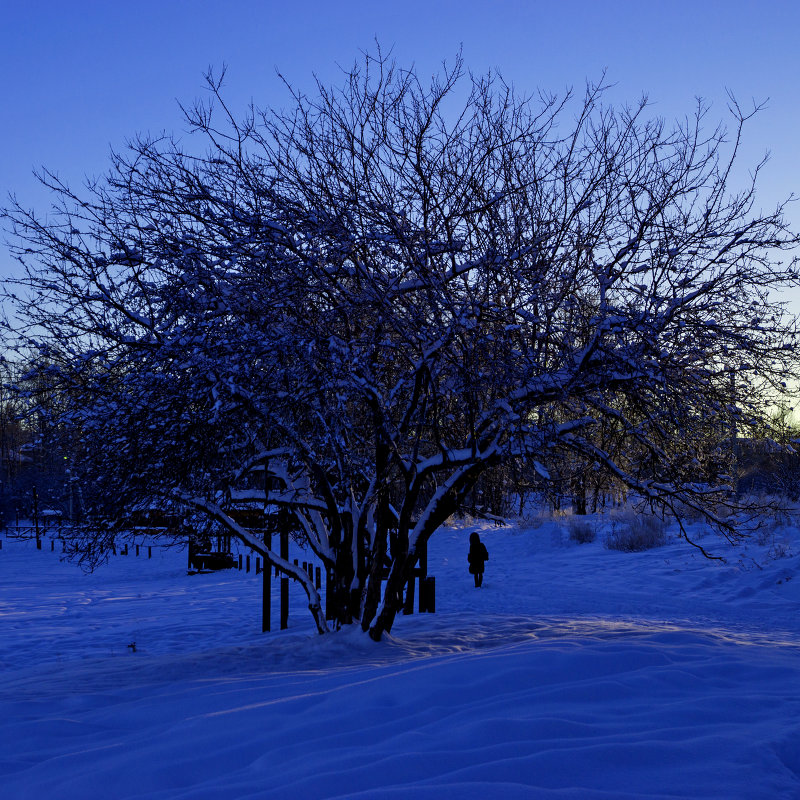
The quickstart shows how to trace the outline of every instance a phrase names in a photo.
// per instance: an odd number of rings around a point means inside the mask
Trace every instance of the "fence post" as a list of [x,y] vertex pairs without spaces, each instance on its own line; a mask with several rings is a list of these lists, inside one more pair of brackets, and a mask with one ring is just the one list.
[[152,547],[150,546],[148,546],[148,558],[151,558],[152,556]]
[[326,587],[325,591],[326,599],[325,603],[326,607],[326,620],[332,620],[334,615],[333,596],[333,589],[332,572],[331,567],[327,566],[326,569]]
[[256,557],[255,564],[255,572],[256,576],[260,574],[261,570],[261,562],[259,557]]
[[246,573],[249,573],[250,571],[251,562],[251,558],[249,554],[246,557]]
[[419,612],[422,613],[428,610],[426,606],[427,600],[427,593],[425,583],[427,576],[427,542],[422,542],[418,547],[418,564],[419,586]]
[[[282,576],[280,588],[280,626],[281,630],[288,628],[289,598],[289,579]],[[280,555],[283,560],[288,560],[289,555],[288,536],[288,530],[283,526],[280,532]]]
[[321,570],[320,566],[316,566],[316,573],[315,588],[318,590],[322,589],[321,588]]
[[[271,623],[271,580],[272,570],[265,558],[262,580],[262,633],[270,631]],[[267,549],[271,550],[271,533],[265,533],[264,540]]]
[[39,524],[38,503],[38,493],[37,488],[35,485],[32,490],[34,506],[34,522],[36,535],[37,549],[40,550],[42,549]]
[[419,608],[420,612],[435,613],[435,578],[431,576],[420,579],[420,586],[419,593],[420,597]]

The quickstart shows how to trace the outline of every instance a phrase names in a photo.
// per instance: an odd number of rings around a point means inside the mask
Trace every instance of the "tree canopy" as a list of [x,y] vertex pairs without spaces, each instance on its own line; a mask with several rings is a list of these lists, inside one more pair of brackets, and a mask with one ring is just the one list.
[[416,73],[369,54],[333,89],[320,84],[313,98],[292,91],[288,111],[250,109],[240,120],[226,107],[221,80],[208,76],[211,102],[186,108],[191,148],[171,138],[140,137],[114,156],[108,174],[77,192],[45,172],[58,208],[43,218],[13,202],[5,212],[12,249],[27,270],[20,289],[6,290],[20,324],[6,325],[6,341],[31,367],[16,387],[47,409],[49,436],[68,452],[85,486],[94,523],[75,548],[89,560],[116,530],[96,524],[153,503],[175,506],[226,530],[304,586],[320,633],[328,629],[318,593],[304,571],[280,557],[258,530],[237,522],[235,508],[260,508],[266,525],[287,524],[335,575],[335,625],[356,620],[375,638],[390,629],[421,548],[483,478],[513,461],[546,486],[559,459],[576,460],[665,511],[701,513],[730,538],[737,532],[718,504],[737,505],[729,462],[734,438],[764,421],[767,393],[779,391],[796,370],[795,322],[769,293],[798,280],[797,260],[785,255],[799,244],[779,208],[766,214],[756,209],[757,164],[748,185],[734,192],[728,184],[747,114],[732,102],[733,127],[707,126],[708,110],[702,103],[680,124],[649,117],[645,100],[629,108],[606,105],[603,85],[589,85],[583,95],[520,97],[497,76],[472,77],[459,59],[425,86]]

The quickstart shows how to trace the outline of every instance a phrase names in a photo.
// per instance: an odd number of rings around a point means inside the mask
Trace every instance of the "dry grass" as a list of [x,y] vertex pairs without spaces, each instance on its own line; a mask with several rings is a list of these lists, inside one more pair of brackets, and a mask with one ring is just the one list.
[[606,538],[606,548],[625,552],[639,552],[663,546],[667,543],[667,523],[659,517],[653,515],[637,513],[633,511],[627,511],[614,515],[611,528]]
[[573,516],[568,519],[567,525],[570,540],[579,544],[590,543],[594,541],[596,537],[596,527],[588,520],[579,516]]

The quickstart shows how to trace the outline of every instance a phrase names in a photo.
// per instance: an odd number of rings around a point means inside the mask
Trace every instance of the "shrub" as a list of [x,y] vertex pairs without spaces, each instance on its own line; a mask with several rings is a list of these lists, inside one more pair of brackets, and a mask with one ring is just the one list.
[[593,542],[596,537],[596,529],[588,520],[577,517],[571,517],[568,522],[569,536],[570,540],[580,544]]
[[649,514],[638,514],[631,511],[616,518],[612,523],[612,527],[606,538],[606,546],[610,549],[626,552],[638,552],[662,546],[667,542],[667,524],[663,519]]

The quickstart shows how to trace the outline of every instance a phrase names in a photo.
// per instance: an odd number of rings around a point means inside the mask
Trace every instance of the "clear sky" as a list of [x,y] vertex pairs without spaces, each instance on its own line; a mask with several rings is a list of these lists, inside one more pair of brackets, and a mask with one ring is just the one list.
[[[314,72],[326,83],[338,80],[339,66],[350,66],[361,50],[372,48],[376,39],[404,65],[414,62],[424,76],[462,48],[467,66],[475,72],[497,69],[520,90],[579,88],[606,69],[617,99],[633,101],[648,93],[655,113],[671,118],[692,112],[696,95],[712,101],[714,118],[726,117],[727,88],[744,104],[768,99],[768,107],[747,131],[744,158],[754,164],[768,149],[772,155],[760,191],[765,209],[800,189],[800,4],[797,0],[547,0],[404,0],[298,0],[294,1],[207,0],[0,0],[0,194],[4,200],[12,190],[24,204],[42,209],[49,202],[31,174],[35,167],[46,165],[74,183],[105,171],[110,147],[120,148],[133,133],[183,130],[178,101],[189,103],[203,95],[202,74],[210,66],[228,65],[227,96],[233,109],[243,109],[251,99],[260,107],[282,105],[287,93],[276,75],[277,68],[295,85],[308,88]],[[15,269],[7,253],[0,249],[0,276]],[[800,204],[789,215],[800,229]]]

